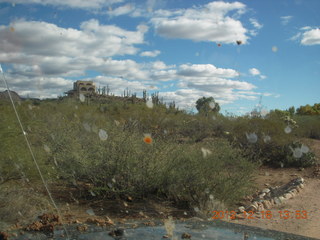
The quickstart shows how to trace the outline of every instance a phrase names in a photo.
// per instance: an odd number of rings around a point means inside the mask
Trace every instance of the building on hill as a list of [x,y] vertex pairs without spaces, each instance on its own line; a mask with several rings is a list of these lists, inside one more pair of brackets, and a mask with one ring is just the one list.
[[[11,91],[10,89],[10,94],[14,102],[15,101],[20,101],[21,99],[21,98],[15,91]],[[6,91],[0,92],[0,99],[3,99],[10,100],[8,92],[8,90],[4,90]]]
[[95,94],[96,90],[95,83],[94,85],[93,81],[83,81],[79,80],[73,83],[73,89],[66,92],[67,95],[70,96],[78,96],[81,94],[86,95],[86,96]]

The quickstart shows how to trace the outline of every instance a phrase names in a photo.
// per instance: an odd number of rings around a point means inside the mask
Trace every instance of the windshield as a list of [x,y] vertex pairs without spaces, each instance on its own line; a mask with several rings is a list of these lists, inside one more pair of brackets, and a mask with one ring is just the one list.
[[320,2],[316,0],[222,1],[207,0],[189,1],[147,0],[53,0],[0,0],[0,239],[117,239],[122,238],[139,239],[138,235],[148,239],[241,239],[287,239],[320,238],[319,217],[320,199],[320,128],[319,69],[320,39],[319,18]]

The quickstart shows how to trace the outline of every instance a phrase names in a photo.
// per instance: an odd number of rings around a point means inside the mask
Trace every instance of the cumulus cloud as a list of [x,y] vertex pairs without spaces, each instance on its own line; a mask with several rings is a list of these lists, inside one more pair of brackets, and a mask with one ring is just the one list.
[[[162,90],[161,94],[167,102],[174,100],[181,107],[189,107],[199,98],[203,96],[212,96],[221,104],[234,102],[239,99],[255,99],[256,95],[252,93],[256,87],[252,84],[244,81],[234,80],[240,75],[235,69],[221,68],[211,64],[192,64],[168,65],[164,62],[160,61],[141,63],[125,58],[125,55],[138,54],[139,50],[135,45],[144,43],[144,35],[148,29],[145,25],[139,25],[135,31],[129,31],[113,25],[101,25],[98,20],[93,19],[80,24],[79,29],[71,28],[63,28],[51,23],[36,21],[19,20],[7,26],[0,26],[0,62],[6,63],[6,72],[12,89],[23,95],[28,95],[32,97],[54,97],[72,88],[72,80],[68,80],[68,77],[92,80],[102,86],[108,85],[114,94],[121,94],[126,86],[133,92],[141,93],[143,89],[157,88]],[[174,92],[165,91],[163,83],[174,84],[180,88]],[[161,53],[157,50],[140,53],[145,56],[154,56]],[[88,79],[87,71],[95,71],[97,76]],[[121,59],[114,59],[113,56],[122,56]],[[10,27],[14,28],[13,32]]]
[[140,53],[140,56],[147,57],[154,57],[158,56],[161,52],[159,50],[155,50],[153,51],[145,51]]
[[119,3],[124,1],[122,0],[90,0],[86,1],[82,0],[0,0],[0,3],[4,2],[18,4],[39,4],[43,5],[60,6],[68,7],[72,8],[91,9],[99,9],[104,7],[109,6],[115,3]]
[[261,80],[262,79],[266,79],[267,77],[266,76],[261,74],[260,70],[259,70],[256,68],[253,68],[249,69],[249,71],[250,75],[255,76],[259,76]]
[[260,75],[260,71],[259,70],[255,68],[250,68],[252,69],[249,69],[250,74],[254,76],[259,75]]
[[156,32],[160,35],[169,38],[174,38],[189,39],[195,41],[211,41],[223,43],[234,43],[238,40],[247,43],[248,36],[246,35],[247,31],[239,20],[234,17],[230,16],[230,12],[236,11],[239,16],[244,13],[246,6],[239,2],[228,3],[226,2],[218,1],[216,2],[212,2],[202,6],[187,9],[169,10],[157,10],[151,20],[151,22],[155,28]]
[[282,16],[280,17],[281,21],[281,24],[285,26],[286,25],[292,20],[293,16]]
[[303,45],[316,45],[320,44],[320,29],[318,28],[313,28],[309,26],[305,26],[305,27],[300,28],[300,32],[299,32],[291,38],[291,40],[296,41],[300,41],[300,44]]

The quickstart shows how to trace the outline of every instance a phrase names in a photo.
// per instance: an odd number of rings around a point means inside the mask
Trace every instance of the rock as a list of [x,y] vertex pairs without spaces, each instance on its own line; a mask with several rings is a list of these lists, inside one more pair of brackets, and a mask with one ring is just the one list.
[[284,196],[285,199],[290,199],[294,196],[290,193],[285,193]]
[[304,184],[302,183],[298,186],[302,189],[304,188]]
[[[266,188],[262,190],[262,193],[269,193],[270,191],[270,189],[268,188]],[[266,185],[266,184],[265,183],[265,185]]]
[[238,208],[238,211],[242,213],[245,211],[245,207],[243,206],[242,206]]
[[263,202],[263,205],[266,210],[267,209],[271,209],[272,207],[272,205],[270,201],[266,200]]
[[183,239],[191,239],[191,235],[188,233],[183,233],[181,237]]
[[114,237],[118,237],[123,236],[124,232],[124,230],[119,228],[114,230],[113,230],[110,232],[109,233],[110,236]]
[[258,209],[257,210],[258,212],[263,211],[264,211],[264,208],[263,203],[259,202],[258,205]]
[[279,198],[282,204],[285,200],[286,202],[286,200],[283,196],[279,196]]
[[263,193],[258,196],[260,197],[258,198],[263,199],[266,194],[264,193]]
[[257,207],[254,205],[252,204],[244,211],[248,212],[253,211],[251,212],[256,212],[257,211]]
[[275,205],[280,205],[282,203],[280,199],[277,197],[276,197],[272,200],[274,200]]
[[8,240],[9,238],[8,239],[9,235],[5,232],[0,232],[0,239],[3,240]]

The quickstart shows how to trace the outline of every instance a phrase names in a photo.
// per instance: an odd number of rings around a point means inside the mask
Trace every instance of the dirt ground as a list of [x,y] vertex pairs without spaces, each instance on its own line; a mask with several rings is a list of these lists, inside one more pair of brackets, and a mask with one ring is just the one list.
[[[264,167],[260,169],[255,181],[258,183],[259,189],[265,188],[267,183],[272,186],[282,185],[297,177],[303,177],[305,180],[305,186],[299,194],[282,205],[271,210],[273,218],[269,219],[258,219],[258,218],[250,220],[249,219],[239,220],[238,223],[246,225],[281,231],[320,239],[320,166],[303,170],[295,169],[272,169]],[[290,215],[294,218],[285,219],[281,219],[279,211],[284,211],[286,210],[294,213],[297,211],[307,211],[307,219],[296,219],[295,213]],[[305,143],[312,149],[319,161],[320,157],[320,140],[305,139]]]

